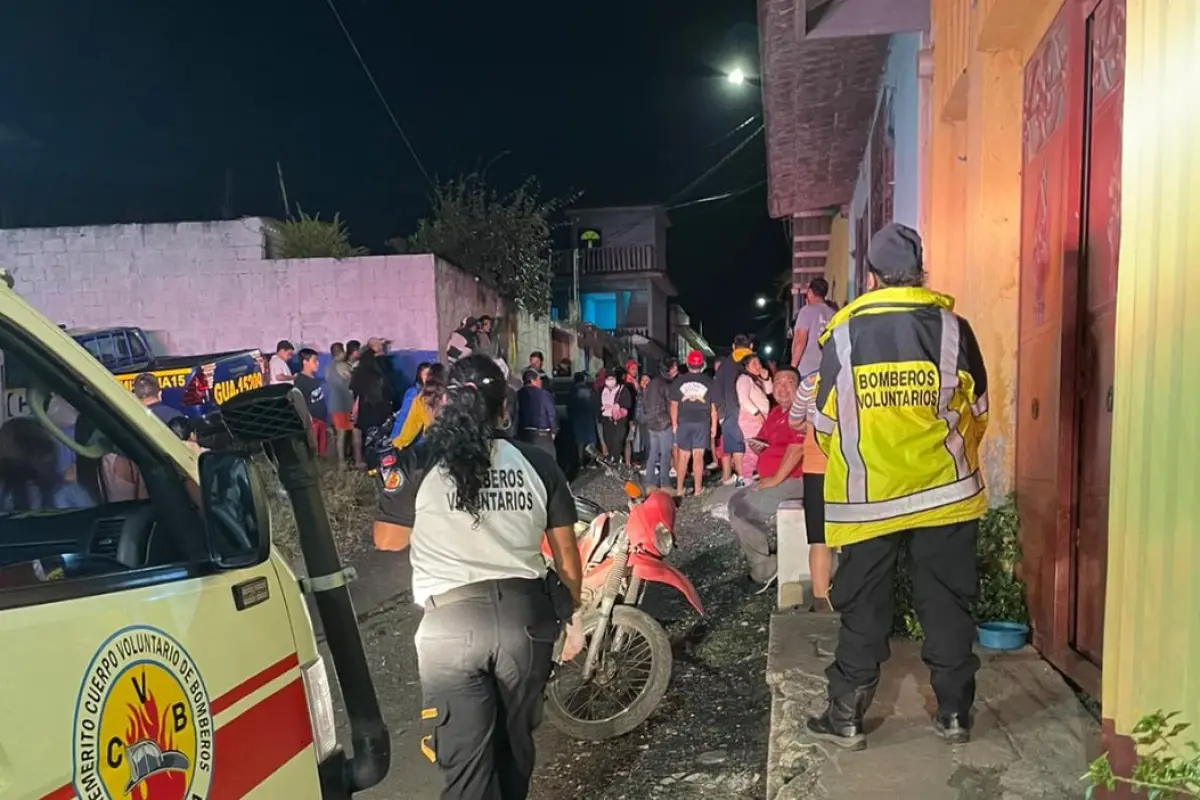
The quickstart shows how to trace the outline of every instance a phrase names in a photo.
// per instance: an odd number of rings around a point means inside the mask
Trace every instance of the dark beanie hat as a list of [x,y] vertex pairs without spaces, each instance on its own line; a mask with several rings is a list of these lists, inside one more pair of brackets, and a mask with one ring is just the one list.
[[923,273],[923,247],[920,235],[910,227],[897,223],[890,223],[877,232],[871,239],[867,254],[868,267],[886,282],[913,277]]

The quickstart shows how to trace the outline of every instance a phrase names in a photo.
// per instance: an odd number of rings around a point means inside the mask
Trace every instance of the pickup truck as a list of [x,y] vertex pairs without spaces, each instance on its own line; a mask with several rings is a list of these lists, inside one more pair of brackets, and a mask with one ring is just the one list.
[[121,384],[131,390],[136,376],[148,372],[158,377],[164,404],[183,411],[188,417],[200,417],[212,411],[225,402],[243,392],[261,388],[264,384],[265,362],[259,350],[246,350],[191,356],[163,356],[157,354],[152,337],[138,327],[114,327],[99,329],[67,329],[67,333],[110,370]]

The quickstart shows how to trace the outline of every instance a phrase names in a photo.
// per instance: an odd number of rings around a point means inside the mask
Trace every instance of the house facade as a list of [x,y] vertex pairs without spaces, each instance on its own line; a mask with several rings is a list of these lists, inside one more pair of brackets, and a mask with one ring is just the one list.
[[[924,3],[810,2],[804,20],[787,0],[761,0],[771,212],[782,219],[833,208],[831,231],[846,207],[848,295],[860,288],[863,246],[877,225],[868,208],[891,203],[890,216],[922,230],[931,287],[956,297],[956,310],[971,321],[989,366],[990,427],[982,460],[994,499],[1014,489],[1021,514],[1024,580],[1031,613],[1034,644],[1048,661],[1101,701],[1106,744],[1119,768],[1133,758],[1128,736],[1142,713],[1180,709],[1190,722],[1200,721],[1200,682],[1188,679],[1187,666],[1200,652],[1200,622],[1192,588],[1200,503],[1194,458],[1198,423],[1184,407],[1197,380],[1193,364],[1200,348],[1200,274],[1188,266],[1200,258],[1200,237],[1189,224],[1200,163],[1191,157],[1200,123],[1189,82],[1197,67],[1200,7],[1189,0],[928,0]],[[892,198],[877,198],[874,165],[888,163],[874,148],[882,113],[867,96],[890,96]],[[822,25],[836,17],[844,38],[840,58],[820,36]],[[902,114],[916,118],[916,142],[901,150]],[[919,13],[927,15],[927,37],[905,41]],[[840,95],[813,86],[821,79],[841,87]],[[839,270],[832,239],[827,268]]]
[[666,234],[669,223],[665,210],[658,206],[639,206],[572,210],[569,214],[572,248],[555,253],[555,287],[551,316],[557,320],[577,320],[607,334],[617,343],[617,358],[637,357],[649,366],[671,353],[671,327],[669,301],[677,292],[667,273]]

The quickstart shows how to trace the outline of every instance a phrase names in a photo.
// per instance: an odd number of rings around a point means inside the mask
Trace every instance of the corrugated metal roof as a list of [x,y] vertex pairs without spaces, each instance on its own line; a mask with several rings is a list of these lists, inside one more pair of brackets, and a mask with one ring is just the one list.
[[1128,0],[1122,187],[1123,194],[1116,330],[1115,382],[1103,690],[1103,715],[1115,720],[1118,732],[1127,733],[1141,715],[1158,709],[1183,711],[1190,722],[1200,722],[1200,458],[1200,416],[1197,412],[1200,383],[1200,241],[1200,158],[1195,151],[1200,135],[1200,109],[1191,101],[1200,54],[1194,46],[1200,33],[1200,3]]

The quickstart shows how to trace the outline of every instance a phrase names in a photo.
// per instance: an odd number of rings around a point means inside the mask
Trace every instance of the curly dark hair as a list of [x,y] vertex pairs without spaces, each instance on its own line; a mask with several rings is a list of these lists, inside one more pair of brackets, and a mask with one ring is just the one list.
[[502,371],[493,359],[483,354],[474,354],[458,360],[450,367],[445,392],[445,401],[434,423],[425,434],[425,446],[438,455],[438,463],[445,467],[456,487],[455,510],[470,512],[477,525],[483,516],[481,493],[487,481],[492,462],[493,433],[504,412],[507,389]]

